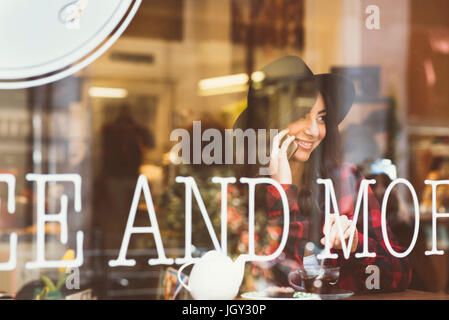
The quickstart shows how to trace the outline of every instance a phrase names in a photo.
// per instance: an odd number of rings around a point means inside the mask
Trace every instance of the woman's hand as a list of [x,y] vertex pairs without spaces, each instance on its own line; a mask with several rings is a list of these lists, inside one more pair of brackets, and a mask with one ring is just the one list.
[[[344,239],[347,244],[347,240],[351,236],[351,232],[350,228],[353,222],[345,215],[330,214],[328,218],[325,222],[323,230],[324,236],[328,235],[329,237],[330,248],[342,249],[342,246],[339,233],[339,229],[337,223],[337,219],[339,219],[343,231]],[[358,242],[358,233],[357,228],[354,228],[354,236],[351,247],[351,253],[355,252],[357,248]],[[325,246],[325,237],[321,238],[321,244]]]
[[292,177],[291,170],[287,155],[287,151],[289,144],[295,140],[295,136],[288,137],[281,145],[280,141],[288,134],[289,130],[285,129],[276,135],[273,139],[273,144],[272,149],[270,155],[270,174],[273,179],[277,181],[281,184],[292,184]]

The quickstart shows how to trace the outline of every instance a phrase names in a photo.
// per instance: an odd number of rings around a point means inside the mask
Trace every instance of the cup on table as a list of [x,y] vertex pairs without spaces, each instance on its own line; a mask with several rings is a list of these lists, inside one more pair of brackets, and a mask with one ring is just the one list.
[[326,294],[331,293],[338,281],[340,274],[340,267],[321,266],[317,265],[315,266],[304,266],[296,270],[291,272],[288,277],[289,283],[294,289],[301,291],[305,291],[311,293],[317,293]]

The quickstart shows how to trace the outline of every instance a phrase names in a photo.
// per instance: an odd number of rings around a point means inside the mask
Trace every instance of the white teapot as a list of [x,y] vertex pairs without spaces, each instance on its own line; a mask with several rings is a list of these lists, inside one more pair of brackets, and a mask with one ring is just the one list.
[[[191,293],[194,299],[199,300],[229,300],[235,298],[238,293],[244,275],[245,257],[241,254],[234,263],[231,258],[219,251],[214,250],[206,253],[198,261],[183,264],[178,271],[178,279],[182,285]],[[194,265],[190,273],[188,286],[182,281],[181,276],[183,269],[194,263]]]

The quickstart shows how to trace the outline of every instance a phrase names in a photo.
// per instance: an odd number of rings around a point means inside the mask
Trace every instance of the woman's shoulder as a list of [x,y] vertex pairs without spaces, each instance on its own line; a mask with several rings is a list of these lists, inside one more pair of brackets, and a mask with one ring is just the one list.
[[361,183],[364,178],[362,174],[357,165],[350,163],[342,163],[338,168],[336,172],[333,177],[334,186],[337,197],[342,201],[338,204],[343,208],[351,209],[353,204],[360,190]]
[[360,171],[356,165],[351,163],[345,162],[343,162],[336,168],[334,172],[334,176],[340,178],[344,179],[355,178],[362,178],[362,175]]

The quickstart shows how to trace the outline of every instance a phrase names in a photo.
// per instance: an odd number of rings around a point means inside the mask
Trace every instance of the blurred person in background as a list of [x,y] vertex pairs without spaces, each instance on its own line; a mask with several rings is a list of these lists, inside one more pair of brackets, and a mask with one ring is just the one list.
[[97,193],[95,199],[96,214],[95,215],[95,223],[98,228],[102,232],[103,244],[107,249],[119,249],[121,244],[122,239],[123,227],[126,223],[131,205],[132,199],[139,174],[139,169],[143,162],[145,152],[155,147],[155,142],[153,134],[146,128],[138,124],[132,117],[131,106],[124,104],[120,106],[117,118],[112,122],[104,124],[102,128],[102,163],[100,175],[97,179],[95,189]]

